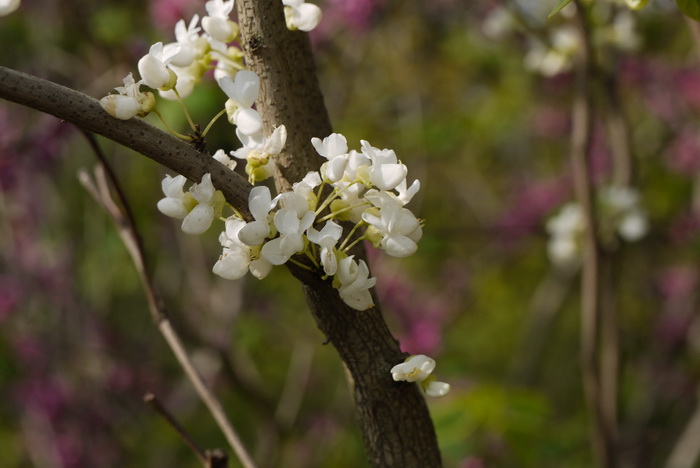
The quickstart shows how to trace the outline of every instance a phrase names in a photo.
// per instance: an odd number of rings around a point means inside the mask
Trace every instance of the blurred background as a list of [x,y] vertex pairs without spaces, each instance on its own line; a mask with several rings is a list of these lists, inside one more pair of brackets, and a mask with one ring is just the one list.
[[[359,149],[361,138],[395,151],[422,187],[411,208],[427,222],[417,255],[403,260],[369,252],[386,318],[405,351],[437,358],[437,377],[453,386],[449,396],[429,401],[446,467],[593,467],[579,364],[579,268],[554,264],[549,257],[547,223],[574,196],[568,155],[573,78],[570,66],[579,46],[562,32],[573,22],[565,13],[546,20],[555,1],[365,0],[324,0],[322,24],[311,35],[322,85],[335,131],[345,134],[351,148]],[[146,391],[154,392],[203,447],[226,448],[226,443],[152,323],[138,277],[112,223],[77,181],[77,170],[94,167],[96,160],[81,132],[51,117],[2,101],[0,107],[0,464],[4,467],[197,467],[197,460],[168,424],[141,400]],[[619,316],[621,361],[620,452],[628,466],[663,466],[695,412],[700,378],[700,328],[696,299],[700,250],[700,62],[690,26],[670,0],[654,0],[644,9],[633,13],[622,3],[599,1],[592,17],[594,44],[607,81],[616,84],[619,103],[597,92],[591,169],[597,186],[610,184],[614,165],[605,117],[610,108],[623,111],[630,134],[633,179],[650,228],[637,242],[615,244],[614,304]],[[262,467],[359,467],[367,464],[342,365],[313,322],[296,281],[281,267],[261,282],[249,276],[231,283],[210,273],[220,253],[217,227],[200,237],[189,237],[156,209],[165,169],[125,148],[100,140],[134,211],[151,266],[174,323],[246,444]],[[19,11],[0,19],[0,64],[51,80],[100,98],[119,85],[154,41],[172,42],[175,22],[204,12],[204,0],[23,0]],[[186,102],[195,120],[205,126],[224,104],[224,93],[209,79]],[[207,138],[209,150],[238,148],[233,128],[222,119]],[[173,128],[187,130],[176,103],[159,100],[159,108]]]

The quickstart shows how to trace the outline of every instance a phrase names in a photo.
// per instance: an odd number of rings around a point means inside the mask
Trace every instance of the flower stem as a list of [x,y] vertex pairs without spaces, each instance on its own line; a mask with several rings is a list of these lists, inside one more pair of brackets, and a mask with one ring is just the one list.
[[353,247],[361,241],[367,238],[364,235],[359,237],[349,245],[343,249],[342,250],[343,252],[347,252]]
[[186,135],[182,134],[172,129],[167,123],[159,111],[155,110],[154,109],[154,113],[158,116],[160,120],[169,132],[173,135],[179,138],[187,141],[191,141],[193,137]]
[[370,205],[370,203],[368,202],[364,202],[353,206],[349,206],[341,209],[337,211],[331,213],[318,220],[320,222],[326,221],[331,219],[344,212],[352,210],[356,208],[361,207],[366,205]]
[[303,264],[298,261],[293,259],[294,258],[290,258],[289,261],[300,267],[309,271],[314,271],[313,269],[308,266]]
[[178,101],[179,102],[189,124],[193,131],[197,132],[198,130],[197,126],[194,123],[179,93],[176,88],[173,87],[172,90],[176,96]]
[[201,135],[204,138],[212,126],[222,115],[226,113],[226,109],[223,109],[212,119],[203,131]]
[[[348,235],[341,244],[338,250],[343,251],[344,251],[345,246],[360,226],[366,225],[365,221],[362,220],[356,224],[349,233]],[[364,239],[364,236],[360,237]],[[351,245],[353,245],[357,242],[355,242]]]

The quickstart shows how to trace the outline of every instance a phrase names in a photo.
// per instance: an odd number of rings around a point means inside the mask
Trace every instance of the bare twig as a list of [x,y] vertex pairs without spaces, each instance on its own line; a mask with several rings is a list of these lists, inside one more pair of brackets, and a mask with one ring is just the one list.
[[[129,210],[119,208],[111,197],[110,190],[110,185],[115,187],[119,185],[116,179],[110,178],[111,174],[105,167],[107,166],[104,156],[96,144],[92,146],[101,162],[95,171],[95,184],[86,171],[81,171],[79,175],[80,181],[93,196],[98,203],[110,214],[127,249],[135,265],[146,294],[151,314],[154,321],[201,399],[207,407],[245,468],[254,468],[255,465],[224,412],[220,403],[203,382],[202,378],[193,365],[185,350],[181,340],[170,324],[167,312],[158,294],[152,279],[146,267],[144,253],[140,243],[137,229],[133,222],[124,212]],[[122,197],[119,201],[122,206],[126,207],[128,202]],[[116,190],[117,197],[121,196],[121,191]]]
[[610,408],[605,403],[601,382],[600,356],[602,305],[601,278],[601,249],[597,233],[597,219],[594,201],[593,185],[589,175],[588,158],[592,137],[592,110],[591,83],[593,76],[593,57],[589,26],[583,2],[574,0],[577,12],[576,16],[582,39],[582,46],[577,65],[572,116],[571,158],[573,167],[577,199],[583,211],[586,220],[583,244],[583,255],[581,289],[581,363],[584,389],[592,420],[592,435],[594,448],[601,467],[607,468],[616,466],[616,415],[609,415]]
[[153,393],[149,392],[144,395],[144,402],[150,406],[171,425],[184,441],[198,457],[205,467],[207,464],[207,457],[204,450],[200,447],[192,437],[171,413],[160,401]]

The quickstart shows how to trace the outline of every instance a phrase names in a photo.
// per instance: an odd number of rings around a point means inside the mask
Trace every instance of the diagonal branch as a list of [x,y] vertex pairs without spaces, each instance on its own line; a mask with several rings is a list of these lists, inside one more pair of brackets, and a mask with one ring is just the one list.
[[251,187],[245,179],[218,162],[207,153],[200,152],[193,146],[139,119],[132,119],[124,121],[112,117],[104,111],[97,100],[75,90],[20,72],[0,66],[0,99],[4,99],[50,114],[83,130],[103,136],[146,156],[173,171],[184,176],[193,181],[199,182],[205,173],[211,173],[213,182],[217,189],[222,191],[227,201],[243,214],[248,217],[248,194]]

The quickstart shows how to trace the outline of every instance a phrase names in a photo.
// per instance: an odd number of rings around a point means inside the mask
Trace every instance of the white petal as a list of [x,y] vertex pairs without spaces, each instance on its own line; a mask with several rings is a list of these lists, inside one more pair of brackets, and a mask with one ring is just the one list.
[[198,235],[204,233],[210,226],[214,217],[214,209],[211,205],[199,204],[184,218],[182,225],[182,230],[186,233],[192,235]]
[[140,111],[140,103],[134,98],[129,96],[117,94],[112,94],[104,97],[100,100],[100,104],[105,111],[114,117],[123,120],[127,120],[137,115]]
[[386,251],[387,254],[396,257],[401,258],[409,256],[416,252],[417,248],[417,245],[414,241],[407,237],[402,235],[391,235],[384,238],[381,243],[382,248]]
[[346,138],[342,134],[334,133],[322,140],[314,137],[311,141],[318,154],[330,160],[340,155],[347,153],[348,150]]
[[233,32],[228,19],[218,16],[206,16],[202,18],[202,27],[214,40],[222,42],[228,42],[231,38]]
[[369,309],[374,305],[371,294],[368,290],[360,291],[350,293],[342,291],[339,291],[341,299],[349,306],[354,309],[359,311],[363,311]]
[[216,263],[213,268],[213,272],[223,278],[231,280],[242,278],[248,271],[250,260],[249,255],[247,258],[244,250],[233,248],[235,249],[225,249],[220,259]]
[[268,223],[265,221],[255,221],[247,224],[238,232],[238,239],[243,243],[249,246],[257,246],[263,243],[265,239],[270,233],[270,229]]
[[267,220],[267,217],[272,207],[271,200],[271,194],[269,188],[265,186],[256,186],[251,191],[249,195],[249,209],[255,220],[260,221]]
[[260,259],[252,261],[250,264],[250,271],[256,278],[261,279],[265,278],[269,273],[272,269],[273,265],[268,261],[264,258],[260,258]]
[[168,216],[178,219],[182,219],[186,217],[188,213],[181,199],[169,198],[163,198],[157,203],[157,207],[159,211]]
[[273,265],[281,265],[285,263],[291,256],[282,252],[280,246],[281,242],[281,238],[278,237],[269,241],[263,245],[261,252],[262,257],[269,261]]
[[190,188],[190,192],[193,198],[201,204],[205,204],[210,202],[216,190],[212,182],[210,173],[204,174],[200,183],[199,184],[195,184]]
[[139,72],[145,84],[153,89],[157,89],[163,87],[168,84],[171,78],[170,74],[165,64],[150,54],[147,54],[139,60],[138,65]]
[[[297,7],[293,7],[293,12],[288,22],[288,24],[302,31],[308,32],[312,30],[317,26],[321,19],[322,13],[320,8],[313,4],[307,3],[303,3]],[[285,8],[285,13],[288,11]]]
[[392,376],[395,381],[404,381],[413,382],[425,380],[433,371],[436,365],[434,360],[424,355],[416,355],[411,357],[405,362],[394,366],[391,370]]
[[262,131],[263,127],[263,123],[262,118],[256,110],[248,108],[239,108],[234,112],[233,117],[234,124],[235,124],[240,132],[245,135],[250,136]]
[[440,397],[446,395],[450,390],[450,385],[444,382],[432,381],[425,387],[425,391],[428,396],[435,397]]
[[370,176],[372,184],[378,187],[382,190],[390,190],[396,188],[405,178],[407,174],[407,169],[405,165],[401,164],[382,164],[377,166],[373,166],[371,170]]
[[286,127],[283,125],[281,125],[275,129],[272,134],[265,142],[263,149],[263,153],[274,155],[279,154],[282,150],[286,142],[287,134]]

